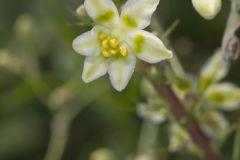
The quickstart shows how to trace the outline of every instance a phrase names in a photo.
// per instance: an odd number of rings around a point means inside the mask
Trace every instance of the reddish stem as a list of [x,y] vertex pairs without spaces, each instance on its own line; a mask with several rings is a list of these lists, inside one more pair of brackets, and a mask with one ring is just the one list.
[[[211,141],[204,133],[201,129],[199,124],[196,118],[192,115],[190,115],[192,117],[191,122],[187,128],[190,135],[192,139],[201,149],[204,153],[205,159],[208,160],[223,160],[223,157],[215,152],[212,148],[211,145]],[[186,110],[184,105],[183,104],[176,95],[172,89],[170,85],[162,84],[155,82],[153,82],[154,85],[159,94],[164,98],[171,108],[172,111],[177,120],[181,120],[182,118],[189,117],[189,114]]]

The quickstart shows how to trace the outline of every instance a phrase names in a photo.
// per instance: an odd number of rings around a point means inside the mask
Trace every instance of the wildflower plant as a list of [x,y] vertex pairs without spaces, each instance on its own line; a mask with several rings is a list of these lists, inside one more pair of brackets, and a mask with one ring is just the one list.
[[[85,58],[82,76],[83,81],[88,83],[108,73],[112,85],[116,90],[121,91],[126,87],[134,71],[136,63],[136,57],[151,64],[155,64],[164,60],[169,59],[169,63],[162,67],[163,73],[158,72],[158,66],[152,67],[155,72],[147,72],[142,81],[141,89],[146,102],[139,102],[136,106],[137,115],[143,119],[143,128],[140,136],[138,152],[134,159],[147,159],[151,160],[158,159],[153,147],[155,143],[158,132],[158,126],[168,122],[168,130],[169,138],[168,151],[175,152],[186,148],[200,157],[205,156],[206,159],[221,159],[221,156],[216,153],[211,151],[211,140],[219,141],[224,136],[225,132],[229,127],[229,122],[222,113],[221,109],[225,111],[238,109],[240,105],[240,89],[232,83],[220,82],[226,75],[229,69],[229,63],[223,60],[223,50],[218,50],[206,63],[201,70],[199,76],[185,72],[179,61],[157,36],[147,31],[142,30],[151,24],[151,18],[158,5],[161,0],[129,0],[124,4],[119,12],[112,0],[85,0],[81,9],[85,8],[86,12],[95,24],[92,30],[84,33],[77,37],[73,42],[73,47],[76,52],[87,57]],[[193,8],[204,18],[208,20],[213,19],[220,11],[222,4],[222,0],[192,0]],[[174,25],[169,28],[166,34],[174,29]],[[204,143],[198,139],[205,139]]]
[[143,30],[141,30],[150,25],[151,17],[158,5],[160,0],[129,0],[122,8],[121,14],[119,16],[118,10],[112,0],[85,0],[84,6],[89,16],[95,21],[96,25],[93,29],[77,37],[73,42],[73,47],[75,51],[82,55],[86,56],[86,59],[84,63],[82,78],[84,82],[90,82],[108,73],[113,87],[118,91],[122,91],[127,85],[134,71],[136,63],[136,57],[149,63],[157,63],[161,61],[172,57],[172,52],[166,48],[161,40],[151,33]]
[[[5,123],[0,122],[0,159],[11,159],[15,156],[19,160],[19,153],[5,157],[8,153],[12,153],[12,148],[19,148],[24,151],[22,157],[29,159],[35,159],[27,156],[24,149],[39,148],[41,150],[37,157],[42,153],[42,147],[49,145],[43,160],[52,160],[69,159],[112,160],[124,159],[129,160],[143,160],[194,159],[221,160],[225,159],[240,160],[240,121],[239,117],[240,105],[240,83],[231,79],[239,77],[239,63],[230,61],[240,58],[240,39],[238,33],[240,27],[239,0],[224,1],[220,0],[192,0],[187,2],[192,4],[190,9],[183,10],[184,2],[177,0],[80,0],[73,3],[66,0],[70,4],[68,12],[77,22],[70,22],[66,25],[59,25],[67,14],[61,12],[63,7],[50,7],[53,12],[46,10],[47,19],[34,17],[41,10],[39,5],[31,11],[38,11],[32,15],[28,13],[18,16],[14,25],[7,34],[14,39],[2,37],[3,45],[8,44],[10,48],[4,48],[0,45],[0,85],[1,90],[0,103],[0,114]],[[24,112],[23,117],[18,117],[7,124],[8,114],[14,112],[17,116],[21,106],[37,105],[36,112],[32,106],[25,109],[31,108],[29,112],[44,114],[44,120],[36,119],[29,116]],[[210,48],[199,47],[203,42],[195,42],[194,38],[201,39],[197,29],[204,29],[206,39],[211,39],[212,34],[220,33]],[[227,8],[222,3],[231,5],[228,20],[224,26],[225,19],[218,15],[226,13],[220,11]],[[12,21],[5,23],[5,18],[0,18],[0,34],[5,26],[11,25]],[[56,1],[42,0],[44,8],[51,4],[62,5]],[[87,107],[91,108],[80,118],[74,119]],[[192,39],[185,37],[185,32],[198,35]],[[187,22],[179,15],[174,14],[182,11],[187,18]],[[201,25],[188,28],[184,28],[186,23],[192,26],[193,22]],[[105,75],[109,77],[110,83],[99,79]],[[127,88],[132,78],[132,85],[124,92],[120,92]],[[46,119],[51,121],[51,125],[46,125]],[[47,107],[39,112],[39,106]],[[210,27],[211,31],[206,28],[213,24],[217,26]],[[199,54],[207,51],[205,57]],[[196,14],[185,15],[188,11]],[[78,54],[85,57],[83,62]],[[72,32],[74,26],[78,32]],[[81,80],[79,75],[83,67]],[[156,13],[161,12],[161,19]],[[179,12],[173,12],[171,8],[175,9]],[[31,147],[35,145],[43,145],[39,147]],[[226,27],[224,32],[219,29]],[[15,15],[16,11],[9,9]],[[217,18],[211,22],[205,21]],[[204,27],[204,21],[209,25]],[[181,3],[181,7],[174,5]],[[15,134],[8,134],[13,130]],[[50,132],[52,136],[45,136]],[[25,129],[28,124],[30,129]],[[73,124],[75,129],[70,129]],[[7,147],[2,147],[5,142]],[[4,3],[0,1],[0,7]],[[171,17],[170,13],[177,17]],[[204,46],[210,45],[204,42]],[[24,120],[22,124],[18,122]],[[46,133],[42,134],[43,129]],[[59,38],[68,38],[63,40]],[[223,37],[219,38],[222,33]]]

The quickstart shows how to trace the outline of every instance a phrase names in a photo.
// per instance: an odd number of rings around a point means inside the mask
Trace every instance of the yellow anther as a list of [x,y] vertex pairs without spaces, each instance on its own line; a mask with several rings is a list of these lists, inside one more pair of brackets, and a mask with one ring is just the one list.
[[108,49],[109,47],[109,40],[107,39],[103,40],[101,43],[103,48]]
[[110,51],[108,51],[112,54],[110,55],[116,55],[118,52],[118,50],[116,49],[110,49]]
[[108,57],[112,56],[111,55],[111,53],[109,51],[103,50],[101,53],[102,56],[107,58]]
[[109,40],[110,46],[112,48],[117,48],[118,46],[118,40],[115,38],[113,38]]
[[99,39],[102,41],[106,39],[108,39],[108,35],[106,33],[102,32],[99,34]]
[[128,54],[128,49],[125,45],[121,45],[119,49],[120,49],[120,52],[122,56],[127,56]]

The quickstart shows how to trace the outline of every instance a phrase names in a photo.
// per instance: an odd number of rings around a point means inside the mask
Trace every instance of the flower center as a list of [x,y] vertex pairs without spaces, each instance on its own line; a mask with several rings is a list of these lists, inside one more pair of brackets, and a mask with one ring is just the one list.
[[128,49],[126,45],[124,44],[120,44],[118,39],[117,38],[108,36],[106,33],[102,32],[99,34],[99,38],[102,49],[101,54],[103,57],[107,58],[115,56],[121,56],[126,57],[128,54]]

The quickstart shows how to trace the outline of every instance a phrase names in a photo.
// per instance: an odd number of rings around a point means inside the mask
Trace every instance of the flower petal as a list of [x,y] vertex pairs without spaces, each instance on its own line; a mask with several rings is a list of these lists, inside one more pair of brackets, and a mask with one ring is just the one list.
[[214,83],[215,83],[224,77],[225,77],[228,71],[228,65],[227,63],[223,61],[223,56],[221,52],[219,51],[217,51],[208,61],[204,66],[202,70],[201,69],[200,78],[199,87],[201,91],[205,90],[207,87]]
[[72,45],[75,51],[80,54],[86,56],[92,55],[97,52],[96,51],[100,49],[100,44],[98,38],[99,32],[104,31],[106,33],[110,32],[104,27],[99,26],[95,26],[92,30],[84,33],[79,36],[73,41]]
[[133,29],[143,29],[149,25],[151,20],[151,17],[153,13],[156,9],[160,1],[161,0],[128,0],[124,6],[123,5],[121,16],[121,20],[123,24],[126,28]]
[[137,114],[141,117],[145,119],[147,119],[154,123],[159,124],[163,122],[167,119],[167,115],[169,114],[166,106],[161,100],[157,99],[153,99],[146,103],[139,103],[137,106]]
[[107,59],[103,58],[104,57],[97,55],[93,55],[95,56],[91,56],[87,57],[85,61],[84,60],[84,65],[82,77],[83,81],[87,83],[92,81],[106,74],[107,73],[108,63]]
[[208,101],[215,105],[219,106],[220,107],[224,110],[233,110],[239,108],[240,108],[240,88],[230,83],[218,83],[220,84],[216,84],[209,87],[206,92],[206,95],[205,95]]
[[169,131],[170,129],[170,139],[169,150],[172,151],[177,151],[185,147],[191,143],[192,143],[191,140],[190,135],[189,137],[188,133],[183,127],[176,123],[172,123],[170,126]]
[[154,35],[146,31],[140,30],[139,31],[135,31],[130,33],[127,38],[127,42],[132,49],[135,54],[136,52],[136,56],[141,59],[149,63],[157,63],[163,60],[168,59],[172,57],[172,52],[166,48],[161,40]]
[[87,12],[90,17],[98,23],[103,25],[110,26],[117,23],[119,20],[119,16],[118,11],[115,5],[112,0],[85,0],[85,1],[84,5]]
[[220,112],[208,110],[209,111],[203,112],[205,113],[200,116],[199,117],[201,121],[202,121],[201,126],[206,134],[210,136],[214,139],[218,138],[218,139],[222,138],[222,137],[228,128],[229,124],[226,118]]
[[134,71],[136,63],[136,57],[133,55],[130,54],[126,57],[116,58],[112,59],[112,60],[109,67],[108,71],[112,85],[116,90],[121,91],[126,87]]

